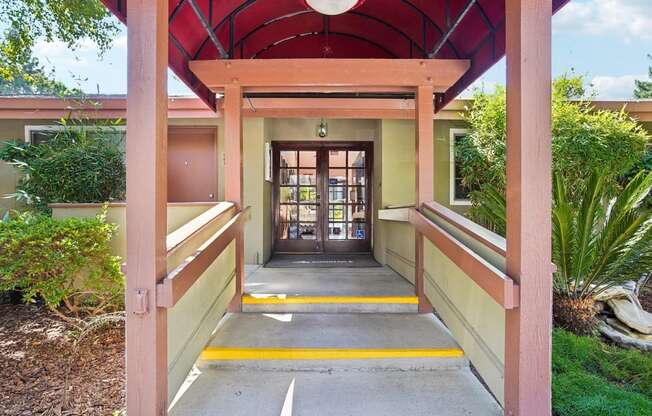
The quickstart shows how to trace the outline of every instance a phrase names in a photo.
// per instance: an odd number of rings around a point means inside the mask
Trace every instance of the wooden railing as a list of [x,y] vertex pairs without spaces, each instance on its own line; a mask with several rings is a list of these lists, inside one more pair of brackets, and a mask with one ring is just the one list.
[[[407,217],[415,229],[430,241],[459,267],[477,284],[499,304],[506,309],[511,309],[519,306],[519,288],[509,276],[468,247],[448,232],[427,217],[417,209],[411,208]],[[422,205],[421,210],[429,210],[474,239],[500,254],[505,255],[505,243],[499,239],[493,236],[486,230],[458,214],[434,202]]]
[[[189,250],[189,255],[182,260],[179,265],[169,265],[168,275],[157,285],[157,307],[172,308],[228,246],[243,230],[244,225],[250,217],[249,207],[238,212],[235,205],[229,202],[222,202],[197,217],[174,232],[167,236],[168,259],[175,255],[183,254],[184,250]],[[215,233],[211,233],[211,229],[224,222]],[[201,241],[199,247],[193,247],[191,241]]]

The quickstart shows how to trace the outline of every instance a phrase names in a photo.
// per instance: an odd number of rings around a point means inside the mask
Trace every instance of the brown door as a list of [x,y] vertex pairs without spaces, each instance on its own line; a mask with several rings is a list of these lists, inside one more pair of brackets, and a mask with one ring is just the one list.
[[370,207],[371,185],[370,181],[372,160],[371,147],[368,142],[335,143],[293,142],[276,142],[274,146],[274,213],[275,223],[274,251],[280,252],[368,252],[371,248],[371,230]]
[[216,140],[216,128],[170,127],[168,133],[168,202],[203,202],[216,200],[217,184],[217,163]]

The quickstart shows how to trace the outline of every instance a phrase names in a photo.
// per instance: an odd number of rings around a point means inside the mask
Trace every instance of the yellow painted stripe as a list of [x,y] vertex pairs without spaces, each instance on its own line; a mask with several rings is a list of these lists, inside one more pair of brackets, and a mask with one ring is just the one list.
[[456,358],[465,356],[461,349],[347,349],[325,348],[252,348],[230,347],[209,347],[204,350],[201,356],[203,360],[316,360],[357,359],[379,359],[402,358]]
[[274,295],[266,297],[262,297],[247,295],[243,295],[242,300],[243,304],[356,304],[418,304],[418,298],[415,296],[400,297],[396,296],[297,296],[281,297]]

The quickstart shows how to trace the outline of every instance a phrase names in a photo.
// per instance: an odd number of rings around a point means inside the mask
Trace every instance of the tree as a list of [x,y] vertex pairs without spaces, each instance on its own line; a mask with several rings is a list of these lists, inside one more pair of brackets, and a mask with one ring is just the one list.
[[47,80],[52,81],[52,76],[44,71],[35,60],[32,53],[35,45],[42,41],[50,42],[61,41],[69,50],[76,50],[84,40],[89,40],[97,44],[100,55],[107,50],[118,31],[118,24],[99,0],[13,0],[15,1],[0,1],[0,20],[6,29],[0,36],[0,78],[11,83],[17,80],[19,84],[24,83],[38,89],[47,84]]
[[79,91],[70,89],[64,84],[54,80],[53,74],[46,72],[44,68],[40,66],[36,58],[32,58],[29,62],[22,66],[21,72],[17,74],[10,80],[0,78],[0,95],[46,95],[55,96],[78,95]]
[[[634,94],[635,98],[640,99],[652,99],[652,64],[648,70],[648,76],[650,81],[635,80],[635,87]],[[648,55],[648,58],[652,60],[652,55]]]
[[[643,128],[623,111],[618,112],[595,109],[588,100],[589,96],[585,90],[582,76],[562,76],[553,82],[552,119],[553,123],[552,138],[553,170],[564,180],[570,202],[578,202],[586,179],[596,170],[606,173],[605,186],[607,194],[614,195],[621,185],[618,179],[632,169],[642,159],[649,136]],[[489,223],[483,217],[481,201],[491,200],[495,196],[487,195],[487,185],[492,185],[501,195],[505,193],[506,107],[505,89],[501,87],[491,94],[477,91],[464,117],[470,124],[471,132],[456,148],[456,156],[462,160],[460,173],[466,186],[472,189],[471,196],[473,206],[469,214],[475,220],[481,222],[498,232],[502,231],[498,225]]]

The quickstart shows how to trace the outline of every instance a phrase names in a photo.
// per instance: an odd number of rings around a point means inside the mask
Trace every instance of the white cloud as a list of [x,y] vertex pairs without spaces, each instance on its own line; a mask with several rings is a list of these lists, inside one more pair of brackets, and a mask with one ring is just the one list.
[[553,28],[556,32],[579,33],[593,35],[618,36],[627,43],[633,39],[652,40],[652,0],[591,0],[579,1],[575,0],[566,5],[553,19]]
[[636,79],[643,80],[647,79],[647,75],[642,74],[640,75],[606,76],[596,76],[591,80],[591,84],[596,93],[596,99],[611,100],[619,99],[623,100],[632,98]]

